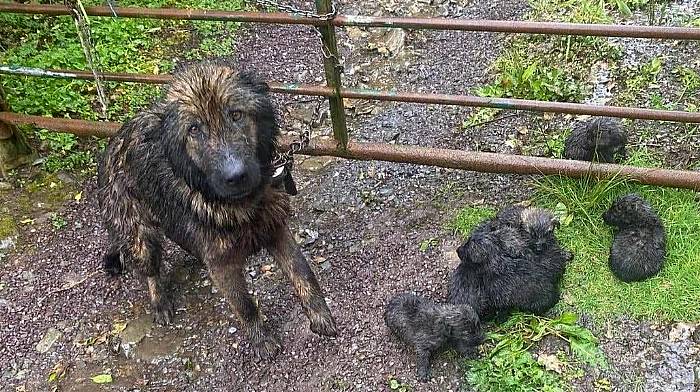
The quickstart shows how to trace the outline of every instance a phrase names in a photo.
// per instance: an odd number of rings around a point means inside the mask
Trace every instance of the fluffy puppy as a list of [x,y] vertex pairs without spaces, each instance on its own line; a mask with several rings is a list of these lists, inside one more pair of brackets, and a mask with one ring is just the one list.
[[566,263],[572,259],[572,255],[560,246],[554,235],[554,230],[559,223],[550,211],[539,208],[528,208],[520,206],[512,206],[503,210],[494,218],[484,222],[473,231],[470,238],[456,250],[461,261],[452,277],[450,288],[449,302],[455,304],[466,303],[471,305],[482,320],[488,320],[498,316],[504,316],[515,310],[538,314],[544,313],[555,305],[560,297],[559,285],[564,272]]
[[577,124],[570,135],[565,141],[565,146],[564,157],[571,160],[595,161],[607,163],[612,163],[624,158],[626,154],[625,146],[627,142],[627,134],[622,128],[619,120],[613,118],[603,117],[597,117],[586,122]]
[[404,342],[415,348],[417,360],[417,377],[422,383],[430,379],[430,363],[432,355],[442,349],[452,348],[464,355],[471,355],[475,353],[477,346],[484,340],[477,314],[469,305],[444,305],[436,304],[426,298],[409,293],[402,293],[394,296],[388,304],[384,314],[385,323],[392,333]]
[[666,236],[663,224],[648,202],[636,194],[628,194],[616,200],[603,216],[604,221],[609,225],[614,226],[616,230],[610,252],[609,261],[610,267],[615,276],[624,282],[640,281],[655,275],[662,269],[666,253]]
[[561,275],[549,268],[544,268],[537,260],[535,255],[515,228],[506,226],[488,232],[476,232],[457,251],[461,261],[452,277],[448,299],[451,304],[468,304],[475,310],[482,321],[504,316],[513,311],[520,311],[537,314],[543,314],[558,302],[560,294],[558,285]]

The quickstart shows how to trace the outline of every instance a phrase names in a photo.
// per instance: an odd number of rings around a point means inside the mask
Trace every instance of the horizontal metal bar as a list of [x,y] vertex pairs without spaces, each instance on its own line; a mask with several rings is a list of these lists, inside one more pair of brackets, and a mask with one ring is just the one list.
[[[588,24],[548,22],[514,21],[434,18],[351,16],[338,15],[330,22],[335,26],[387,27],[394,28],[472,31],[540,34],[549,35],[574,35],[642,38],[655,38],[685,40],[700,40],[700,29],[689,27]],[[192,9],[120,7],[115,9],[118,16],[132,18],[196,20],[248,22],[284,24],[298,24],[318,26],[325,25],[323,20],[284,13],[241,12],[218,10],[196,10]],[[0,3],[0,12],[29,14],[60,15],[69,15],[68,9],[61,5],[13,3]],[[99,6],[86,8],[86,14],[96,16],[114,16],[110,7]]]
[[[636,167],[610,164],[596,164],[580,161],[465,151],[381,143],[367,143],[349,142],[347,149],[339,149],[335,141],[314,139],[309,146],[300,153],[307,155],[332,156],[360,160],[377,160],[401,163],[408,163],[492,173],[506,173],[530,175],[560,175],[577,178],[588,176],[603,179],[620,176],[646,184],[700,190],[700,172]],[[117,132],[121,124],[113,122],[101,122],[34,116],[5,112],[0,112],[0,121],[18,125],[28,125],[70,133],[80,136],[109,136]],[[280,141],[282,145],[290,144],[292,137],[283,137]]]
[[591,24],[524,21],[461,19],[433,18],[403,17],[344,16],[340,15],[333,20],[333,24],[340,26],[385,27],[412,29],[449,30],[491,32],[520,33],[550,35],[601,36],[610,37],[651,38],[686,40],[700,40],[700,28],[658,26]]
[[[690,112],[594,105],[516,99],[494,98],[464,95],[432,94],[372,90],[368,89],[353,89],[343,88],[340,95],[344,98],[366,99],[375,100],[477,107],[487,107],[512,110],[522,110],[583,115],[608,116],[613,117],[682,122],[691,123],[700,123],[700,112]],[[22,75],[92,80],[93,76],[90,72],[70,70],[45,70],[34,68],[0,65],[0,73]],[[334,90],[325,86],[314,86],[294,84],[269,83],[272,92],[302,95],[323,96],[327,97],[334,96]],[[112,73],[103,73],[104,80],[113,81],[149,83],[153,84],[166,83],[173,78],[169,75],[155,75]]]

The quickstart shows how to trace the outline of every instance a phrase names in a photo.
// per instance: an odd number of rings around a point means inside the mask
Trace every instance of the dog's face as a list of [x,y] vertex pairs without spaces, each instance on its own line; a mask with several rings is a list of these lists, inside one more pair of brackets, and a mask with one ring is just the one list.
[[175,139],[167,146],[176,146],[168,153],[171,162],[187,178],[190,185],[198,187],[217,198],[229,200],[242,199],[254,192],[266,181],[270,174],[270,162],[277,132],[274,111],[268,96],[268,85],[249,74],[241,74],[226,66],[212,63],[205,63],[190,67],[177,76],[169,88],[165,100],[164,137]]
[[617,199],[607,211],[603,215],[603,220],[610,225],[619,227],[631,225],[645,221],[649,217],[654,216],[654,212],[652,211],[651,207],[643,198],[636,194],[628,194]]
[[554,230],[559,226],[559,222],[553,214],[547,210],[539,208],[527,208],[521,212],[521,221],[522,227],[527,236],[528,244],[535,252],[543,252],[554,236]]
[[478,315],[476,313],[470,305],[465,304],[448,307],[443,315],[442,320],[445,336],[449,338],[451,345],[459,352],[463,354],[469,354],[480,343],[482,338]]

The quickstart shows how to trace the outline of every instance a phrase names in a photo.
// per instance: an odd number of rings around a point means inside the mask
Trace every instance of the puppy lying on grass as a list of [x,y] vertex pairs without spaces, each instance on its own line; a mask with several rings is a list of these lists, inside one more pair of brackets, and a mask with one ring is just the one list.
[[609,260],[610,268],[616,277],[625,282],[641,281],[657,274],[662,268],[666,254],[666,236],[663,224],[648,202],[636,194],[628,194],[616,200],[608,211],[604,213],[603,218],[607,224],[615,227],[616,231],[610,252]]
[[465,304],[459,305],[444,305],[436,304],[428,299],[409,293],[401,293],[393,297],[388,304],[384,314],[384,319],[387,326],[401,340],[415,348],[417,360],[417,378],[423,382],[428,381],[430,377],[430,363],[432,355],[442,349],[452,348],[464,355],[472,355],[476,353],[476,347],[482,342],[484,337],[481,330],[478,316],[471,306]]

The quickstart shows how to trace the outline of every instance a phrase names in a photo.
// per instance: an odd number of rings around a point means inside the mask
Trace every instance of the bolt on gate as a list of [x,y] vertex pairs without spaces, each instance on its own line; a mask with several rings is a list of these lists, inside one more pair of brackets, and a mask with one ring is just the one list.
[[[585,24],[541,22],[405,17],[340,16],[331,0],[315,0],[316,12],[305,11],[268,0],[255,0],[259,6],[274,6],[286,12],[235,12],[220,10],[166,9],[130,7],[85,7],[84,12],[89,16],[220,21],[307,25],[315,27],[321,37],[326,86],[270,83],[271,92],[324,97],[328,98],[335,141],[314,139],[302,150],[301,154],[331,156],[361,160],[376,160],[427,165],[484,172],[541,175],[562,175],[576,178],[590,176],[599,180],[619,176],[647,184],[700,190],[700,172],[639,167],[527,156],[465,151],[383,143],[354,142],[348,139],[343,98],[479,107],[653,120],[700,123],[700,113],[663,110],[473,96],[466,95],[430,94],[365,89],[343,88],[341,77],[342,68],[336,42],[335,28],[348,26],[514,33],[641,38],[654,39],[700,40],[700,28],[652,26]],[[30,125],[83,136],[93,135],[106,137],[115,133],[121,125],[117,123],[53,118],[13,113],[0,101],[0,141],[10,136],[15,125]],[[48,70],[24,67],[16,64],[0,64],[0,73],[26,76],[93,80],[94,72],[78,70]],[[60,5],[9,3],[0,3],[0,12],[23,14],[40,14],[52,16],[71,15],[71,9]],[[169,75],[147,75],[101,72],[98,76],[107,81],[161,84],[170,81]],[[285,136],[280,142],[287,144],[292,141]]]

